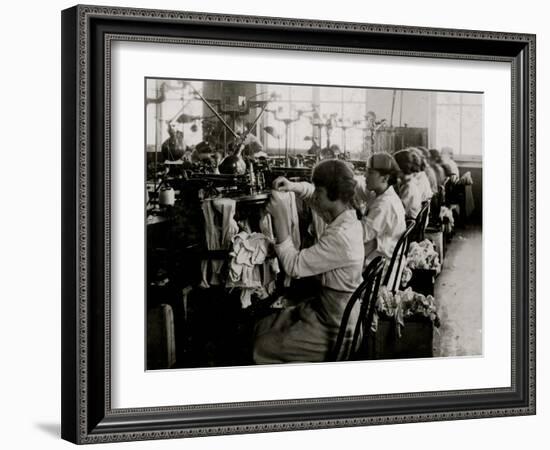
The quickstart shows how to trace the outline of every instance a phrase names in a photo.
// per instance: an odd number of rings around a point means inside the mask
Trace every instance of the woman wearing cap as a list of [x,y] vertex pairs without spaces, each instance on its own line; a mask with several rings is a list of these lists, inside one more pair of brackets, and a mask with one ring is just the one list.
[[[362,220],[365,250],[365,265],[369,264],[376,256],[384,256],[388,262],[391,258],[395,245],[406,229],[404,208],[401,200],[392,186],[396,183],[399,172],[399,166],[391,155],[384,153],[379,153],[371,156],[368,162],[366,185],[358,183],[357,195],[358,199],[366,201],[367,205],[366,213]],[[374,193],[374,198],[369,194]]]
[[416,170],[416,166],[412,150],[407,149],[398,151],[393,155],[398,165],[402,174],[398,187],[399,195],[404,206],[406,218],[415,220],[422,207],[422,197],[413,174]]
[[[356,185],[352,170],[345,162],[338,160],[321,161],[314,169],[312,177],[313,183],[294,183],[281,176],[274,181],[274,189],[268,210],[272,216],[276,240],[275,251],[285,272],[293,278],[319,276],[321,284],[319,295],[296,306],[286,308],[261,320],[256,326],[253,354],[254,361],[259,364],[291,362],[325,361],[336,338],[344,309],[350,297],[362,281],[362,271],[364,256],[362,227],[351,204]],[[285,203],[281,199],[281,192],[293,192],[308,202],[327,224],[315,245],[301,250],[295,248],[291,240]]]

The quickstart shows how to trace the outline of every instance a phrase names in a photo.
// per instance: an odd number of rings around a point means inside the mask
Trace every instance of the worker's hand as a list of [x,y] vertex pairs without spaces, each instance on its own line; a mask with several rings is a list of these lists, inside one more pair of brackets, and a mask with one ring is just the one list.
[[292,191],[292,187],[293,183],[286,178],[282,176],[276,178],[273,182],[272,187],[276,190],[282,192],[287,192]]
[[287,216],[287,209],[288,201],[285,201],[284,197],[281,193],[276,191],[271,191],[271,198],[268,204],[267,203],[266,211],[270,214],[275,218],[283,218]]

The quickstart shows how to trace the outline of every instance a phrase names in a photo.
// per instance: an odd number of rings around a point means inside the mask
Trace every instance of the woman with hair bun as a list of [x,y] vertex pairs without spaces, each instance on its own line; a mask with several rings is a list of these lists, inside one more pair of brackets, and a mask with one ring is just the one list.
[[444,184],[446,177],[445,171],[442,166],[442,161],[440,152],[436,149],[429,149],[430,157],[429,161],[432,168],[433,168],[436,175],[438,186],[440,186]]
[[442,147],[441,152],[441,160],[442,160],[441,164],[444,170],[447,177],[449,177],[450,181],[454,183],[458,182],[460,174],[458,166],[453,158],[453,149],[450,147]]
[[[371,156],[368,161],[367,169],[366,184],[359,183],[357,191],[358,200],[364,200],[367,204],[366,213],[362,219],[365,250],[365,265],[369,264],[376,256],[384,256],[388,262],[390,260],[396,244],[406,228],[404,207],[393,186],[397,181],[399,167],[391,155],[384,153],[378,153]],[[374,193],[374,198],[370,195]]]
[[420,172],[416,175],[419,188],[423,194],[422,196],[423,200],[430,200],[437,192],[437,179],[434,171],[428,162],[430,155],[427,148],[423,147],[415,147],[414,149],[419,159]]
[[[273,182],[274,190],[267,209],[272,217],[276,241],[275,252],[286,274],[294,278],[316,276],[320,278],[321,287],[319,295],[296,306],[286,308],[259,321],[256,326],[253,354],[254,361],[259,364],[293,362],[305,362],[326,361],[337,336],[344,309],[350,297],[362,281],[362,272],[364,256],[362,226],[351,204],[355,193],[356,183],[353,172],[345,162],[340,160],[325,160],[316,165],[312,175],[313,184],[292,182],[281,176]],[[307,202],[326,224],[322,233],[316,243],[310,247],[300,250],[294,247],[288,227],[288,213],[280,192],[293,192]]]
[[408,149],[398,151],[393,155],[402,173],[398,187],[399,195],[404,206],[406,218],[415,220],[422,207],[422,196],[418,188],[414,175],[417,169],[417,165],[412,151]]
[[434,193],[431,186],[430,181],[426,173],[426,162],[420,148],[412,147],[408,150],[412,152],[414,163],[414,168],[413,177],[416,182],[422,198],[422,202],[431,200]]

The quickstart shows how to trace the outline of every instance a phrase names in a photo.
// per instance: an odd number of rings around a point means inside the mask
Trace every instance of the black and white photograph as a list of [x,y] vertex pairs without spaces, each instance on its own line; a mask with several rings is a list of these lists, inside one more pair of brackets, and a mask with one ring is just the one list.
[[68,0],[39,1],[5,3],[2,28],[2,122],[3,214],[1,239],[2,267],[2,449],[66,450],[93,443],[92,448],[147,450],[333,450],[345,447],[418,450],[539,449],[548,437],[550,390],[543,381],[550,361],[550,327],[546,327],[550,238],[549,182],[545,171],[550,165],[550,83],[550,29],[544,2],[416,1],[261,2],[249,0],[102,0],[81,4]]
[[146,370],[381,360],[431,358],[483,357],[483,314],[483,218],[484,92],[423,90],[369,86],[312,85],[245,81],[147,77],[144,81],[144,225],[146,229],[146,343]]

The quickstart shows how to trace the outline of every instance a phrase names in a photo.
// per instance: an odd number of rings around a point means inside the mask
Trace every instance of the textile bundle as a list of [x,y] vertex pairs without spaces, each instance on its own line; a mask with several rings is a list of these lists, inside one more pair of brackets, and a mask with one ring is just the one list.
[[[235,200],[224,198],[218,198],[202,202],[202,207],[205,223],[205,229],[206,241],[208,250],[225,250],[231,248],[233,237],[239,232],[239,227],[234,218],[236,208],[236,204]],[[220,277],[225,260],[202,260],[201,265],[202,279],[200,285],[203,288],[207,288],[211,285],[219,285],[223,283]],[[209,266],[211,271],[210,279],[208,279],[208,274]]]
[[418,316],[422,316],[428,318],[433,322],[434,326],[439,327],[440,322],[434,297],[430,295],[426,296],[415,292],[409,288],[404,291],[397,291],[394,295],[384,286],[380,288],[376,303],[376,307],[371,331],[376,332],[378,324],[378,316],[381,314],[395,319],[397,336],[401,338],[401,330],[405,325],[405,319],[409,317]]
[[251,305],[251,297],[254,293],[261,299],[268,297],[275,289],[276,276],[279,271],[277,260],[273,258],[267,258],[272,241],[262,233],[249,233],[242,231],[234,236],[228,275],[226,286],[230,288],[237,287],[241,288],[241,305],[244,309]]
[[[299,219],[296,202],[296,197],[294,192],[281,192],[274,190],[270,192],[273,197],[277,197],[286,203],[288,214],[288,229],[290,232],[290,236],[296,249],[300,249],[301,245]],[[291,285],[291,277],[287,275],[285,278],[284,282],[285,288]],[[272,231],[270,236],[273,236]]]
[[426,239],[420,243],[414,242],[411,243],[407,256],[407,261],[402,273],[401,286],[406,286],[412,278],[412,270],[416,269],[433,270],[438,274],[441,272],[441,266],[438,253],[434,245],[430,240]]

